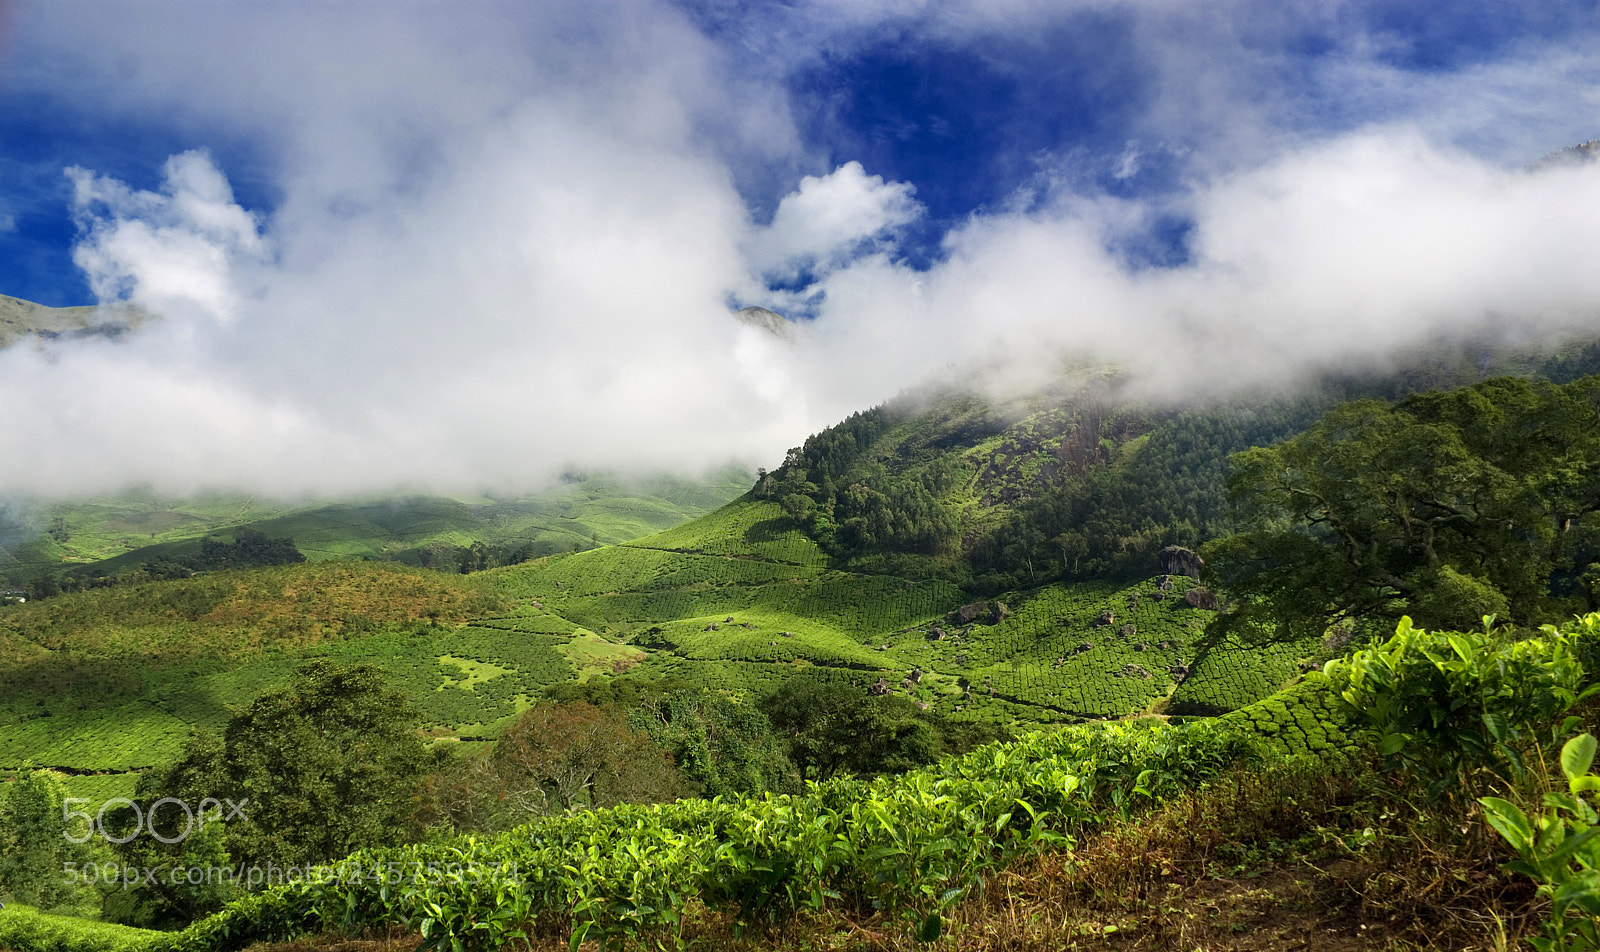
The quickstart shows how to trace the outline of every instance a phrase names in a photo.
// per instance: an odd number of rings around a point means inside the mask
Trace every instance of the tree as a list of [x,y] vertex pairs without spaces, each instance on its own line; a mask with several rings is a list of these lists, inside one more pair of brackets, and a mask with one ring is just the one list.
[[1589,378],[1563,386],[1499,377],[1455,392],[1420,394],[1395,405],[1365,399],[1338,407],[1305,433],[1274,447],[1252,449],[1234,456],[1228,489],[1246,530],[1206,547],[1211,576],[1239,602],[1224,626],[1271,619],[1278,634],[1292,638],[1321,633],[1339,619],[1364,617],[1390,624],[1406,613],[1426,627],[1475,628],[1486,613],[1527,625],[1595,607],[1596,512],[1600,510],[1600,380]]
[[802,780],[824,780],[841,772],[861,774],[896,773],[935,761],[945,749],[940,733],[911,702],[902,698],[872,697],[862,687],[806,675],[796,675],[761,703],[762,710],[768,715],[778,736],[787,744],[789,759],[798,767]]
[[164,769],[141,777],[137,798],[144,803],[171,796],[195,806],[208,798],[242,805],[226,824],[225,849],[236,863],[246,866],[302,866],[335,860],[359,849],[389,843],[413,812],[417,783],[434,761],[420,733],[418,720],[404,695],[386,688],[381,670],[369,665],[343,667],[319,659],[296,669],[289,687],[263,695],[231,717],[220,737],[198,734],[187,743],[180,760]]
[[241,528],[234,531],[235,541],[229,544],[210,537],[202,540],[200,553],[188,563],[195,570],[231,569],[302,563],[306,558],[296,547],[291,538],[270,539],[260,531]]
[[788,760],[768,718],[748,702],[740,701],[722,693],[703,689],[674,691],[644,700],[633,710],[630,721],[644,730],[673,757],[680,770],[702,789],[704,796],[731,796],[791,790],[799,776],[793,764]]
[[[236,868],[227,848],[227,827],[234,811],[223,807],[228,795],[209,792],[228,789],[226,775],[221,769],[225,754],[220,736],[201,731],[186,744],[180,760],[163,771],[141,777],[134,794],[140,810],[126,807],[107,813],[104,833],[112,842],[121,865],[137,870],[154,869],[161,873],[148,879],[141,877],[136,886],[105,892],[102,913],[110,920],[139,928],[176,929],[219,909],[245,890],[230,877],[207,875],[192,884],[186,875],[189,870],[211,871]],[[175,876],[172,871],[184,871],[184,876]]]
[[425,821],[444,822],[457,829],[500,830],[533,818],[630,803],[661,802],[695,794],[695,788],[674,765],[670,756],[643,732],[631,728],[624,713],[579,701],[536,705],[509,726],[491,750],[464,758],[431,777],[424,798]]
[[75,844],[65,835],[64,820],[65,787],[61,776],[49,770],[28,770],[9,783],[0,784],[0,890],[17,901],[48,909],[66,904],[74,898],[74,891],[64,871],[65,865],[80,866],[89,858],[88,843]]

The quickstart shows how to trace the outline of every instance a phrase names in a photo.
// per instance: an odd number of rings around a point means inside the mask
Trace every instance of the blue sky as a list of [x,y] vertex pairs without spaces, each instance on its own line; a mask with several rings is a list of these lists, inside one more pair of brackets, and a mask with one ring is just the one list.
[[[0,397],[47,405],[31,464],[0,469],[0,488],[88,490],[126,480],[316,492],[394,484],[527,484],[568,464],[691,467],[737,457],[759,465],[837,417],[971,360],[1032,380],[1067,351],[1132,362],[1185,391],[1289,377],[1312,361],[1383,360],[1393,349],[1452,334],[1565,332],[1591,318],[1590,265],[1564,249],[1591,246],[1588,172],[1525,173],[1528,162],[1600,134],[1600,20],[1594,3],[1164,2],[985,0],[718,2],[209,3],[11,0],[0,12],[0,292],[58,306],[124,298],[162,316],[133,342],[0,353]],[[726,314],[759,303],[799,320],[794,342],[751,339]],[[159,428],[124,411],[130,393],[190,425]]]
[[[1181,187],[1186,165],[1169,151],[1228,147],[1190,129],[1173,129],[1170,141],[1148,121],[1165,76],[1148,32],[1156,5],[1101,3],[1036,5],[1060,11],[1007,30],[1003,13],[964,31],[940,19],[959,5],[885,4],[876,16],[846,15],[824,4],[683,2],[676,6],[741,71],[775,85],[792,114],[799,153],[732,170],[753,216],[767,217],[804,171],[823,172],[852,159],[886,180],[910,182],[928,213],[901,248],[909,260],[924,265],[938,253],[938,237],[964,216],[1012,197],[1042,173],[1063,164],[1094,187],[1132,196]],[[186,149],[207,148],[225,171],[240,205],[267,216],[283,198],[272,168],[277,149],[269,130],[244,128],[222,116],[193,116],[153,107],[126,109],[99,99],[82,86],[63,93],[50,83],[51,50],[35,56],[26,26],[42,4],[13,3],[6,60],[11,78],[0,90],[0,200],[14,227],[0,233],[0,292],[59,306],[93,302],[93,294],[70,254],[76,235],[64,167],[83,166],[144,189],[157,186],[165,159]],[[1325,135],[1386,117],[1384,105],[1331,88],[1318,63],[1368,45],[1371,62],[1404,76],[1435,77],[1476,69],[1542,44],[1576,45],[1600,39],[1594,3],[1283,3],[1217,4],[1192,20],[1166,15],[1167,42],[1182,43],[1185,29],[1202,42],[1233,33],[1209,52],[1281,101],[1286,113],[1276,135]],[[1524,155],[1488,154],[1494,162],[1530,161],[1543,151],[1600,135],[1600,113],[1575,114],[1569,131],[1540,128],[1515,141],[1531,150]],[[100,14],[98,5],[67,0],[56,15],[66,28]],[[1130,141],[1146,145],[1138,176],[1114,176]],[[103,83],[127,76],[129,51],[97,50],[114,58]],[[1157,260],[1174,260],[1171,227],[1149,249]],[[147,4],[150,19],[184,14],[184,7]],[[479,3],[485,21],[509,13]],[[382,20],[379,3],[354,9]],[[1513,112],[1500,119],[1509,126],[1523,119]],[[1011,14],[1024,21],[1029,4]],[[1227,164],[1226,153],[1205,158]]]

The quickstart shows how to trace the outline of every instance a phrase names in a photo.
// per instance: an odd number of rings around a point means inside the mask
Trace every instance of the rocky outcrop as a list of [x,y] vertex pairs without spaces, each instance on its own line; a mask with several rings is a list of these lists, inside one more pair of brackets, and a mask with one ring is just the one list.
[[736,311],[733,316],[744,325],[755,328],[781,340],[790,341],[794,338],[791,322],[780,314],[760,306],[749,306]]
[[949,617],[958,625],[965,625],[976,622],[993,625],[1001,622],[1009,613],[1009,607],[1001,602],[976,602],[964,605],[950,613]]
[[1218,599],[1213,592],[1204,588],[1195,588],[1189,590],[1185,595],[1185,601],[1189,606],[1205,610],[1216,611],[1219,607]]
[[1199,579],[1204,563],[1200,556],[1191,550],[1174,545],[1163,548],[1158,554],[1163,571],[1170,575],[1181,575]]

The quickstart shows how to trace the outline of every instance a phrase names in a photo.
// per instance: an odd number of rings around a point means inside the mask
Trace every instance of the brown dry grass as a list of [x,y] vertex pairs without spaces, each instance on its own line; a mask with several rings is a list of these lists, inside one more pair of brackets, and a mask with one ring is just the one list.
[[93,656],[194,657],[237,657],[267,648],[297,649],[379,626],[423,620],[454,624],[507,609],[509,600],[461,577],[380,563],[324,562],[206,574],[183,580],[100,589],[62,595],[7,609],[0,617],[0,649],[7,657],[28,651],[28,644]]

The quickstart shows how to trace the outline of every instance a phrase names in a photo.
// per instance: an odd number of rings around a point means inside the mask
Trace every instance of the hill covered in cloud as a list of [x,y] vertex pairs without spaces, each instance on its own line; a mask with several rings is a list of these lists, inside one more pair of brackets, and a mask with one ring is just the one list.
[[0,349],[28,339],[50,341],[65,337],[70,339],[97,335],[115,338],[140,324],[148,315],[135,308],[111,306],[103,307],[95,306],[55,308],[0,294]]

